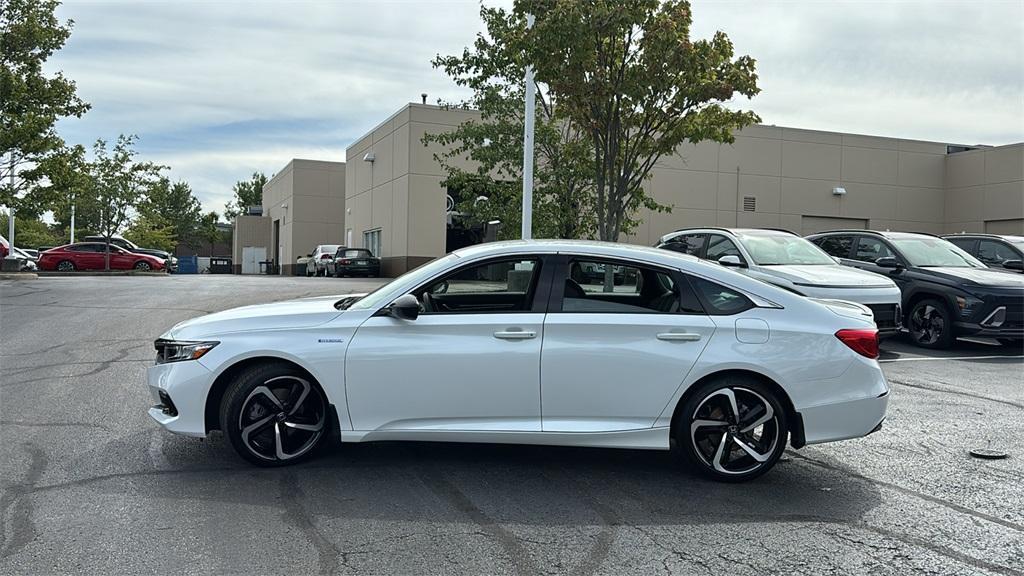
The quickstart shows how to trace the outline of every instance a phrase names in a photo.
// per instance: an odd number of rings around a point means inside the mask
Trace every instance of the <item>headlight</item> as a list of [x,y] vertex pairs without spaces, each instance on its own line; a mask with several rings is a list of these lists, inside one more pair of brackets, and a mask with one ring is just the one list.
[[160,339],[154,342],[157,353],[156,363],[159,364],[190,360],[196,360],[200,358],[220,343],[213,341],[198,342],[196,341],[176,341]]
[[984,303],[982,300],[969,296],[956,296],[956,303],[962,317],[967,318]]
[[171,264],[174,265],[178,263],[178,259],[176,257],[172,256],[169,259]]

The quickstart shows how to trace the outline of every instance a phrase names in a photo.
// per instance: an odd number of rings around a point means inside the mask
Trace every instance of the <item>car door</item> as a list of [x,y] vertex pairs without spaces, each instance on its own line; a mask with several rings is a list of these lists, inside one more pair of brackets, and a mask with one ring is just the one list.
[[[716,325],[704,313],[686,278],[678,272],[644,264],[583,256],[567,256],[560,259],[552,287],[552,303],[545,321],[541,371],[542,422],[544,432],[602,432],[650,428],[685,378],[713,334]],[[624,271],[614,284],[582,275],[579,270],[588,266],[613,266]]]
[[540,256],[517,256],[467,264],[410,292],[421,301],[422,312],[416,320],[408,321],[378,314],[359,326],[348,348],[345,363],[346,391],[351,419],[355,430],[540,431],[540,358],[544,315],[550,283],[550,267]]
[[[877,236],[855,235],[854,239],[853,250],[848,262],[853,266],[860,269],[889,277],[902,289],[911,280],[906,273],[907,262],[883,239]],[[880,258],[895,258],[902,266],[898,268],[890,268],[879,266],[875,262]]]
[[75,253],[75,264],[78,269],[95,270],[103,269],[105,265],[104,254],[106,245],[94,243],[84,244],[71,248]]
[[110,247],[110,261],[111,269],[126,270],[132,268],[137,259],[136,255],[124,249],[112,244]]

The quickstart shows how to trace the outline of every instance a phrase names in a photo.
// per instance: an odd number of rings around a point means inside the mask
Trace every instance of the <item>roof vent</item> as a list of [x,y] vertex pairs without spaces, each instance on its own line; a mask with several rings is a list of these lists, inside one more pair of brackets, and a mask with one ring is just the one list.
[[743,211],[747,211],[752,212],[756,210],[756,197],[751,197],[743,197]]

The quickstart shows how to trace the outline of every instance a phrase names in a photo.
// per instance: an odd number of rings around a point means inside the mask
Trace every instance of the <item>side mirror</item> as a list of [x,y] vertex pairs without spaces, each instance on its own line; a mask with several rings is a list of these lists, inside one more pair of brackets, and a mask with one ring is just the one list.
[[420,304],[416,297],[410,294],[406,294],[398,298],[389,305],[388,310],[389,315],[398,319],[412,321],[417,319],[420,311]]
[[897,269],[902,267],[895,257],[882,257],[875,260],[875,265],[884,268],[888,268]]
[[1024,270],[1024,261],[1017,259],[1003,261],[1002,266],[1005,268],[1015,270]]
[[832,256],[832,258],[836,263],[841,265],[843,264],[842,259],[838,257]]
[[306,254],[307,259],[312,257],[312,253],[310,253]]
[[730,267],[742,267],[744,266],[738,255],[725,255],[718,259],[718,263],[723,266]]

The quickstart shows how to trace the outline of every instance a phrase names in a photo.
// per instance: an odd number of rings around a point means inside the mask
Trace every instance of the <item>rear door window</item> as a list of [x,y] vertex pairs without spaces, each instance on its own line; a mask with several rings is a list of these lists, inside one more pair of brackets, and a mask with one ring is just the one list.
[[707,313],[711,315],[734,315],[755,307],[754,303],[742,293],[714,282],[697,277],[690,277],[690,281],[701,300]]
[[570,260],[568,278],[563,279],[564,289],[561,311],[569,313],[702,314],[703,310],[696,296],[688,285],[675,279],[672,272],[653,268],[627,265],[609,261],[585,259]]
[[692,233],[688,234],[684,234],[673,237],[660,247],[662,248],[699,257],[704,245],[706,235],[699,233]]
[[823,251],[834,257],[845,258],[850,258],[850,254],[854,241],[854,237],[850,236],[827,236],[829,237],[820,238],[815,241]]

